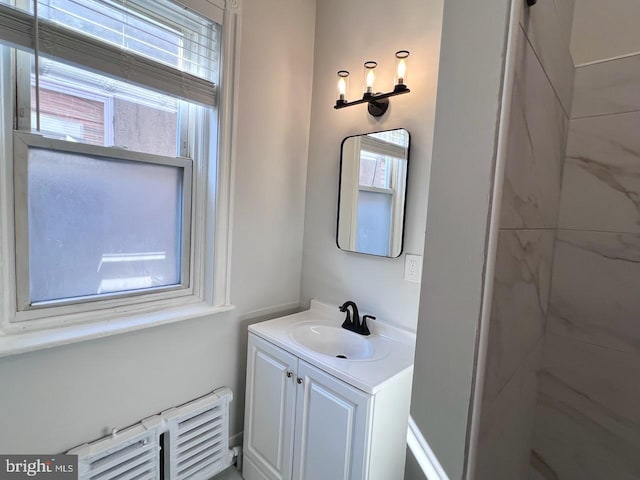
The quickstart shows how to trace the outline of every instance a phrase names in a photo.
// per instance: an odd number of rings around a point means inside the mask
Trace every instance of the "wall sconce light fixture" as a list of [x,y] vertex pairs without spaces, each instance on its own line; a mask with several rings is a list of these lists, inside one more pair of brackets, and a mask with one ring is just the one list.
[[338,78],[338,84],[337,82],[338,90],[338,99],[335,105],[346,103],[345,97],[348,90],[349,82],[349,72],[345,70],[341,70],[337,72]]
[[349,72],[345,70],[338,71],[338,97],[334,108],[338,109],[350,106],[364,103],[368,103],[368,110],[371,115],[375,117],[381,116],[387,111],[389,103],[388,98],[394,96],[410,92],[407,83],[408,64],[407,59],[409,55],[409,51],[405,50],[401,50],[395,53],[396,61],[395,86],[392,91],[385,93],[375,93],[374,89],[377,63],[373,61],[368,61],[364,63],[364,74],[363,95],[361,99],[350,102],[346,100],[346,93],[348,89]]

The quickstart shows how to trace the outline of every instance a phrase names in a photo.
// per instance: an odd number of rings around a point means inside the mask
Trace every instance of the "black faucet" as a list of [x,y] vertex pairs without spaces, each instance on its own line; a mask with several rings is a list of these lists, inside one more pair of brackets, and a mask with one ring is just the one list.
[[[346,318],[341,327],[344,328],[355,333],[366,336],[370,335],[370,332],[366,323],[367,318],[375,319],[376,318],[366,314],[362,320],[360,318],[357,306],[354,301],[347,301],[338,309],[342,312],[346,312]],[[352,307],[352,312],[349,311],[349,307]]]

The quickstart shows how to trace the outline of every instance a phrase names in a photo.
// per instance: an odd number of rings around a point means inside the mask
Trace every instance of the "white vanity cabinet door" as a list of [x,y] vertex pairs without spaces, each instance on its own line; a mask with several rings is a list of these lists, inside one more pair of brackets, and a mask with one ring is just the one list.
[[292,468],[294,421],[295,421],[296,375],[298,358],[254,335],[250,334],[248,343],[244,447],[247,461],[243,470],[244,480],[290,480]]
[[372,397],[356,389],[299,359],[297,378],[298,388],[296,404],[294,463],[293,480],[362,480],[366,478],[367,462],[365,456],[368,443],[368,427]]

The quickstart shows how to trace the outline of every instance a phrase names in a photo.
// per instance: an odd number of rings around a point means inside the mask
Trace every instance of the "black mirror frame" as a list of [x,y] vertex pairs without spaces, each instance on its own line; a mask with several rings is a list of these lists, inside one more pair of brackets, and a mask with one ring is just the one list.
[[[354,253],[362,255],[366,255],[379,258],[399,258],[404,252],[404,242],[406,227],[406,215],[409,190],[409,181],[411,139],[411,133],[405,128],[400,127],[351,135],[344,138],[341,143],[340,148],[339,179],[338,187],[337,214],[335,238],[336,245],[339,250],[350,253]],[[403,208],[402,231],[400,245],[400,250],[397,256],[379,255],[363,252],[359,252],[351,250],[346,250],[340,247],[338,238],[340,221],[340,207],[342,183],[342,177],[343,157],[344,145],[347,140],[351,138],[390,131],[403,130],[407,133],[408,140],[406,162],[407,162],[406,171],[405,197]]]

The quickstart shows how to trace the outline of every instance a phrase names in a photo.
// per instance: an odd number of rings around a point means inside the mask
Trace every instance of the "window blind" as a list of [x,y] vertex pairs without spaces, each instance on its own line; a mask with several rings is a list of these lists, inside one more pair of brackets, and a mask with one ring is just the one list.
[[36,44],[41,55],[82,67],[186,100],[207,105],[216,104],[216,85],[218,81],[219,43],[220,25],[168,0],[38,0],[37,29],[35,16],[32,12],[7,5],[0,0],[0,41],[22,49],[35,50]]

